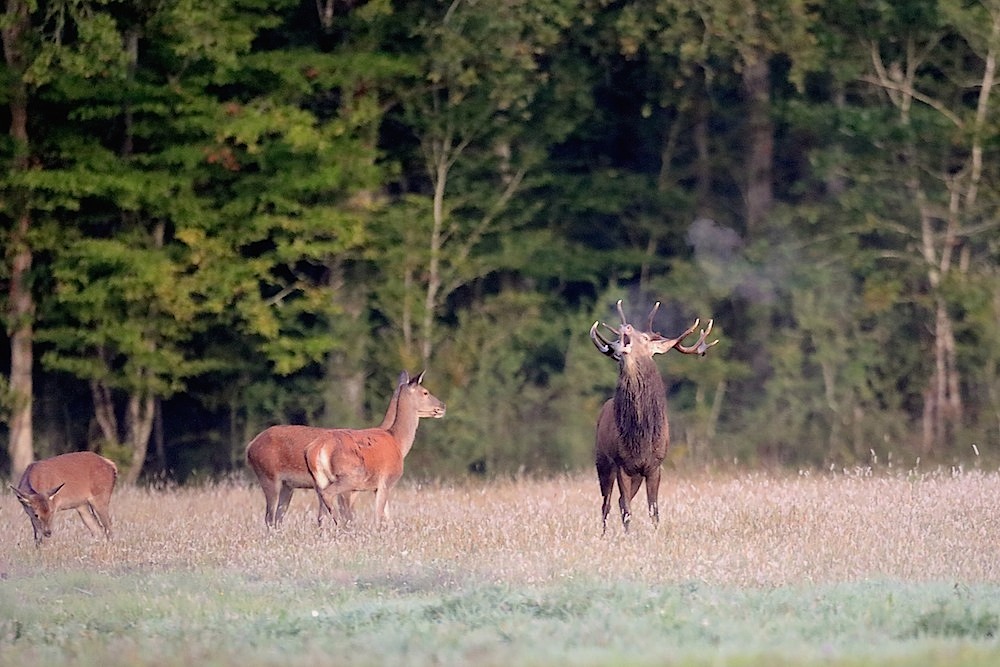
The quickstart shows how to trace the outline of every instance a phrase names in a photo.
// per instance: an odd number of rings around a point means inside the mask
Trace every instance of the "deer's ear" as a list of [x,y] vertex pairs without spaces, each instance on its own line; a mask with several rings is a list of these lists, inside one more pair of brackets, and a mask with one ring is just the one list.
[[50,501],[51,501],[56,494],[61,490],[65,484],[65,482],[55,487],[45,494]]
[[407,371],[403,370],[400,375],[398,381],[398,386],[403,386],[409,382],[409,375]]
[[16,487],[15,488],[12,484],[8,484],[9,488],[14,491],[17,497],[23,504],[27,504],[28,498],[26,494]]
[[418,376],[414,379],[412,383],[415,385],[417,385],[421,384],[424,377],[426,371],[425,370],[420,372]]

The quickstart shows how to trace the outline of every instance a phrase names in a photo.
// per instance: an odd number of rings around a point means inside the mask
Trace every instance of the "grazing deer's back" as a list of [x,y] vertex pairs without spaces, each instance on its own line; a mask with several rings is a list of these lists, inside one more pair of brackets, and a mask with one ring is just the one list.
[[18,487],[21,491],[43,493],[65,483],[62,494],[67,497],[71,495],[95,496],[110,492],[116,483],[117,475],[117,467],[112,461],[92,452],[74,452],[31,463],[23,474]]

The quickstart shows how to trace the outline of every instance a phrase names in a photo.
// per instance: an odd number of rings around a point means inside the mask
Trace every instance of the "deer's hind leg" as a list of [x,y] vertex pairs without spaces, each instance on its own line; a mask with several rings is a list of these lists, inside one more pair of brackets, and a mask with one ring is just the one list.
[[81,519],[93,536],[98,537],[103,532],[94,514],[92,505],[88,502],[75,508]]
[[110,539],[112,535],[112,526],[109,509],[110,503],[110,495],[106,498],[99,498],[94,500],[89,503],[90,510],[97,519],[103,529],[106,538]]
[[279,483],[279,489],[276,502],[272,504],[272,508],[273,512],[272,517],[273,525],[276,526],[281,523],[290,503],[294,490],[294,488],[285,481]]

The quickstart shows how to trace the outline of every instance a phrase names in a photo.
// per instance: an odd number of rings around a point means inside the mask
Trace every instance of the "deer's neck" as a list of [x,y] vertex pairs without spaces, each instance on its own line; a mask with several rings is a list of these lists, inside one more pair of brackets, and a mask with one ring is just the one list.
[[652,359],[642,359],[635,363],[624,365],[619,374],[614,403],[615,421],[624,445],[631,449],[638,449],[651,443],[658,443],[666,437],[666,398],[664,385],[658,369]]
[[385,414],[381,423],[378,427],[379,428],[387,430],[392,426],[396,418],[398,403],[399,389],[398,386],[392,395]]
[[402,457],[406,456],[412,447],[419,422],[415,405],[400,393],[397,401],[395,419],[387,430],[394,438],[399,446]]

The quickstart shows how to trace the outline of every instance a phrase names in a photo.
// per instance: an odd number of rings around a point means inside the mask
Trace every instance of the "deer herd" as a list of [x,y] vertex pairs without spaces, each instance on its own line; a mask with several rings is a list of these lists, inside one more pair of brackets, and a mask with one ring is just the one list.
[[[295,425],[272,425],[253,438],[246,448],[247,463],[256,475],[265,498],[265,525],[276,529],[287,511],[294,489],[313,489],[317,497],[317,521],[320,526],[327,515],[336,525],[333,498],[342,521],[352,521],[355,496],[360,492],[374,492],[374,522],[377,527],[388,518],[390,493],[403,473],[404,461],[413,444],[420,418],[443,418],[447,406],[422,385],[424,372],[412,378],[403,370],[380,425],[368,429],[324,428]],[[712,329],[711,320],[691,346],[681,343],[699,327],[699,319],[676,338],[666,338],[652,329],[659,302],[652,306],[645,331],[628,323],[619,299],[617,309],[621,322],[618,328],[603,324],[615,336],[608,340],[598,332],[599,320],[590,328],[590,338],[598,351],[618,362],[618,377],[614,395],[604,403],[596,423],[595,464],[602,497],[602,530],[606,532],[613,488],[617,480],[622,523],[627,533],[631,519],[631,502],[645,481],[648,512],[655,525],[659,521],[658,496],[661,468],[670,441],[665,386],[653,356],[671,351],[701,355],[720,341],[705,342]],[[17,486],[10,485],[31,521],[36,547],[51,535],[54,516],[61,510],[75,509],[92,534],[111,538],[110,500],[118,475],[113,461],[88,451],[60,455],[32,463],[25,470]]]

